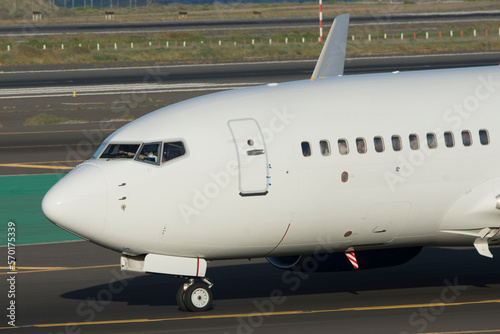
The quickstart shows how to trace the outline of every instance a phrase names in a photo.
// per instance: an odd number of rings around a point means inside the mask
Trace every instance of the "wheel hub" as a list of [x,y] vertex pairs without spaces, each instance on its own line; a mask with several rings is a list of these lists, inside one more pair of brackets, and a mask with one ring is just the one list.
[[208,294],[205,289],[200,288],[196,288],[193,292],[191,296],[191,300],[194,306],[201,308],[205,306],[206,306],[210,299]]

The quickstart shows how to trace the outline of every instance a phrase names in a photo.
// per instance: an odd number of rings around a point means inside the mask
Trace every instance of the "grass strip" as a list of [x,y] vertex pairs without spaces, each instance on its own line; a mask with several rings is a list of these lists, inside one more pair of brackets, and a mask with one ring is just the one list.
[[[264,59],[268,58],[279,59],[299,59],[318,56],[323,45],[317,42],[310,34],[285,36],[281,35],[270,38],[216,39],[207,40],[196,36],[185,36],[179,40],[133,40],[121,40],[117,43],[106,42],[74,41],[69,43],[60,41],[52,41],[52,45],[47,46],[48,41],[33,41],[17,43],[10,47],[10,51],[6,51],[6,46],[0,44],[0,65],[30,65],[117,62],[162,61],[175,61],[212,62],[224,59]],[[500,37],[495,29],[486,37],[484,29],[473,38],[471,32],[467,32],[468,37],[460,37],[460,31],[456,32],[457,37],[444,36],[438,39],[436,31],[430,39],[425,39],[425,32],[407,33],[403,41],[399,35],[388,34],[384,40],[383,34],[371,35],[368,41],[368,35],[350,35],[347,44],[347,56],[353,56],[383,54],[424,53],[478,51],[500,51]]]
[[[49,0],[0,0],[0,24],[22,24],[35,27],[40,24],[51,23],[78,23],[105,22],[105,11],[113,11],[115,22],[164,21],[180,20],[178,11],[187,11],[189,20],[256,18],[291,17],[318,16],[318,6],[316,1],[296,2],[254,3],[250,2],[221,2],[215,1],[203,4],[185,4],[172,2],[167,5],[131,6],[118,6],[116,1],[113,7],[98,7],[99,1],[94,1],[94,7],[89,6],[72,8],[55,7]],[[484,11],[500,9],[498,1],[492,0],[427,2],[421,1],[392,1],[365,0],[361,1],[323,1],[323,15],[327,17],[349,12],[353,15],[377,15],[389,13],[408,13],[467,11]],[[43,18],[42,23],[32,21],[32,11],[40,11]],[[67,5],[71,6],[73,2],[69,1]],[[78,5],[83,1],[74,1]]]

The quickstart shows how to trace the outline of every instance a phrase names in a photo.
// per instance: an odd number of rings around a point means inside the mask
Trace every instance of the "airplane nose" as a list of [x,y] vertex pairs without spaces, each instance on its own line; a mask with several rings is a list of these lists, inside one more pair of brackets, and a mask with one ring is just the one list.
[[47,219],[58,226],[70,232],[91,240],[99,235],[102,231],[106,222],[107,210],[107,186],[106,179],[99,166],[91,162],[86,162],[76,168],[57,183],[47,192],[42,201],[42,210]]

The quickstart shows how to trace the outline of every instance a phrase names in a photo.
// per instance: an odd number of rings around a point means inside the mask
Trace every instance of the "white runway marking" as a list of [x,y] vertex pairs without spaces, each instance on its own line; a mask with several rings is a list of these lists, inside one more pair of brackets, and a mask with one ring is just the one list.
[[223,90],[227,90],[264,84],[265,83],[229,83],[225,84],[205,83],[173,84],[150,83],[128,84],[104,85],[61,86],[53,87],[14,88],[10,89],[0,89],[0,99],[14,99],[27,98],[50,97],[58,97],[73,96],[73,92],[76,92],[76,96],[90,96],[103,95],[126,94],[140,94],[151,93],[174,92],[206,91]]

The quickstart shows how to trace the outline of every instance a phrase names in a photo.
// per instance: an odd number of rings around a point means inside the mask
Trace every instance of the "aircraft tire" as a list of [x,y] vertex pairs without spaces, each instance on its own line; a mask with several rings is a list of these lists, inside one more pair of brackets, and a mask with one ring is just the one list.
[[184,293],[182,298],[185,305],[188,310],[192,312],[202,312],[208,310],[212,305],[213,298],[212,293],[208,285],[204,283],[194,283],[187,288]]
[[185,290],[184,289],[184,284],[179,287],[179,288],[176,295],[176,300],[178,305],[181,310],[187,312],[188,310],[184,301]]

